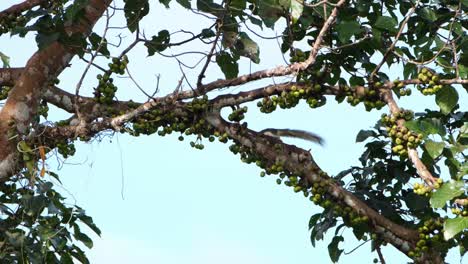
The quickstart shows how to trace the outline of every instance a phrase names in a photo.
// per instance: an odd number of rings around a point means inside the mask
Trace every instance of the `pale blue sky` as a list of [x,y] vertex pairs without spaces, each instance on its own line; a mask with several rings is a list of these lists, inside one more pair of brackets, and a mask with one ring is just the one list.
[[[121,134],[111,137],[103,137],[101,142],[76,143],[77,155],[67,160],[59,172],[64,186],[58,188],[70,198],[70,203],[75,202],[84,208],[102,230],[102,237],[94,239],[95,247],[87,252],[92,263],[156,263],[167,264],[190,263],[267,263],[271,264],[290,263],[330,263],[327,248],[332,232],[314,248],[310,244],[308,228],[309,217],[321,210],[306,199],[285,186],[278,186],[273,177],[259,178],[260,168],[244,164],[228,150],[229,144],[203,142],[206,148],[202,151],[192,149],[188,143],[196,138],[187,138],[183,143],[177,140],[178,135],[162,137],[156,136],[134,138]],[[323,135],[327,144],[323,147],[300,141],[288,141],[311,150],[315,160],[326,171],[332,175],[357,163],[364,145],[355,143],[356,134],[360,129],[372,127],[383,111],[365,112],[362,105],[352,109],[348,104],[338,105],[332,97],[324,108],[311,110],[304,102],[292,110],[279,110],[269,115],[261,114],[252,104],[247,115],[247,121],[252,128],[261,129],[269,127],[305,129]],[[182,74],[174,60],[157,57],[146,58],[146,49],[141,46],[129,53],[131,74],[149,92],[153,91],[157,74],[161,74],[160,95],[173,91]],[[162,29],[172,32],[182,29],[200,29],[200,22],[194,14],[179,8],[168,10],[153,1],[151,17],[144,18],[142,28],[148,37]],[[36,48],[33,35],[24,39],[2,37],[0,51],[10,56],[12,67],[22,67]],[[261,44],[261,65],[251,64],[252,71],[284,64],[275,40]],[[70,67],[61,76],[60,88],[73,91],[85,65],[75,58]],[[348,255],[343,255],[339,263],[371,263],[376,254],[370,252],[370,242]],[[418,96],[417,102],[404,99],[400,104],[420,111],[429,106],[434,107],[433,98]],[[134,95],[143,100],[142,94],[127,80],[118,80],[122,100]],[[388,263],[403,263],[410,260],[389,246],[382,250]],[[82,90],[84,94],[91,94],[97,71],[92,71],[85,80]],[[346,230],[346,242],[341,244],[347,253],[357,245],[350,230]],[[216,65],[209,66],[207,81],[223,77]],[[112,19],[112,25],[124,25],[121,13]],[[248,73],[250,64],[242,59],[241,73]],[[48,160],[50,169],[55,170],[59,165],[53,157]],[[133,39],[128,32],[123,32],[125,44]],[[64,114],[54,110],[50,115],[51,120]],[[1,1],[1,9],[11,5],[14,1]],[[110,31],[109,39],[114,41],[118,31]],[[260,87],[272,80],[266,80],[249,87]],[[196,72],[187,73],[191,80],[196,80]],[[457,254],[451,254],[452,263],[458,262]],[[184,58],[184,62],[196,61],[198,57]],[[102,33],[102,22],[94,30]],[[274,82],[282,82],[286,78],[276,78]],[[243,89],[237,87],[229,90],[237,92]],[[268,31],[265,35],[274,36],[274,32]]]

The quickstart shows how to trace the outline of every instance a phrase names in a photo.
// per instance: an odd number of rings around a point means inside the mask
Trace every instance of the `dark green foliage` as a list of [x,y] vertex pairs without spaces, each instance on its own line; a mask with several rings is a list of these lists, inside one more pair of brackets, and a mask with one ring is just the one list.
[[[72,263],[72,257],[83,263],[89,263],[84,252],[75,245],[75,241],[80,241],[88,247],[92,248],[92,243],[89,237],[80,231],[80,226],[86,226],[100,236],[100,231],[93,222],[92,218],[86,215],[84,210],[77,206],[68,206],[65,200],[53,187],[53,183],[39,179],[32,183],[22,179],[14,178],[9,181],[0,183],[1,194],[0,199],[0,209],[1,213],[0,222],[0,239],[2,246],[0,257],[4,263],[24,263],[23,259],[28,259],[28,263]],[[57,176],[50,172],[52,176]],[[60,256],[60,260],[56,256]]]

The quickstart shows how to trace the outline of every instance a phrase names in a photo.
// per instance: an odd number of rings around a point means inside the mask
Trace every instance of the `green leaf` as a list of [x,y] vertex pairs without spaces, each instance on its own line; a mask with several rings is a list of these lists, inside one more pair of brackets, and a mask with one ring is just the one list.
[[289,10],[290,4],[290,0],[289,1],[279,0],[261,0],[263,1],[258,1],[258,14],[262,19],[265,25],[270,28],[273,28],[276,21],[284,14],[284,10]]
[[93,33],[90,34],[89,39],[90,42],[93,50],[97,50],[99,47],[99,52],[104,55],[107,56],[111,55],[107,47],[107,42],[104,38],[104,42],[102,38],[102,37],[97,34],[93,32]]
[[238,69],[238,65],[236,61],[229,53],[222,51],[216,56],[216,61],[219,66],[227,79],[229,79],[237,77],[239,71]]
[[356,138],[356,142],[362,142],[366,140],[367,138],[372,137],[376,137],[377,135],[375,131],[369,130],[360,130]]
[[93,243],[91,239],[85,234],[81,232],[77,224],[74,224],[74,237],[78,240],[82,242],[85,246],[91,249],[93,247]]
[[10,68],[10,57],[6,55],[2,52],[0,52],[0,58],[3,64],[3,68]]
[[236,14],[242,11],[246,8],[246,0],[233,0],[229,1],[230,10],[236,12]]
[[432,207],[435,208],[439,208],[443,207],[446,203],[448,201],[463,194],[466,191],[464,182],[462,181],[452,181],[445,183],[437,190],[433,193],[431,198],[430,201]]
[[61,256],[60,261],[60,263],[67,264],[73,264],[73,260],[71,256],[69,256],[71,255],[67,253],[63,253]]
[[201,33],[202,38],[208,38],[216,36],[215,32],[213,30],[206,28],[202,30]]
[[417,133],[421,133],[425,136],[427,136],[431,134],[437,134],[441,136],[442,137],[446,135],[446,131],[445,128],[440,119],[434,118],[423,118],[419,119],[405,122],[405,127]]
[[404,78],[407,79],[412,76],[415,76],[417,72],[417,68],[416,65],[410,63],[406,63],[403,70]]
[[125,17],[127,21],[127,26],[130,31],[133,32],[138,28],[139,22],[142,18],[148,14],[149,10],[149,5],[148,0],[124,0],[125,5],[124,6],[124,11]]
[[385,30],[387,30],[390,32],[395,32],[397,31],[396,26],[398,25],[396,20],[394,18],[387,16],[382,16],[378,17],[374,25],[374,27]]
[[311,232],[311,236],[310,237],[312,245],[315,247],[315,241],[322,240],[324,237],[324,235],[328,229],[335,226],[337,222],[335,217],[332,214],[330,210],[329,212],[325,213],[325,211],[322,215],[321,222],[316,223],[313,228]]
[[92,217],[82,214],[77,216],[81,221],[81,222],[85,224],[91,229],[98,235],[100,236],[101,234],[101,230],[97,227],[93,221]]
[[344,238],[341,236],[335,236],[332,240],[332,241],[328,246],[329,256],[333,263],[338,262],[339,259],[341,254],[342,254],[343,250],[338,248],[338,244],[343,241],[344,241]]
[[422,18],[427,20],[431,22],[433,22],[437,20],[437,16],[435,12],[434,12],[432,8],[423,7],[425,8],[418,9],[418,13]]
[[191,5],[190,0],[176,0],[180,5],[184,7],[184,8],[191,9]]
[[429,139],[425,141],[424,146],[430,156],[434,159],[442,154],[442,152],[445,146],[445,143],[443,142],[436,142],[432,140]]
[[249,16],[249,19],[251,23],[258,26],[262,29],[263,29],[263,24],[262,20],[256,18],[252,16]]
[[236,50],[239,54],[240,55],[251,59],[253,62],[258,64],[260,61],[259,53],[260,53],[258,44],[249,38],[249,36],[245,33],[240,31],[239,36],[234,45],[236,49]]
[[468,66],[463,65],[459,65],[459,70],[460,78],[464,79],[468,78]]
[[358,86],[356,85],[364,86],[365,84],[365,79],[361,77],[355,76],[351,76],[349,80],[349,84],[353,86]]
[[302,15],[304,7],[304,0],[291,0],[291,12],[292,20],[295,24],[301,15]]
[[461,164],[460,169],[460,170],[456,176],[459,180],[463,178],[463,177],[468,175],[468,162],[466,161],[465,161]]
[[197,9],[200,11],[212,14],[218,17],[221,15],[223,10],[222,6],[216,3],[213,3],[213,0],[197,0]]
[[451,219],[447,219],[444,224],[444,236],[445,240],[448,240],[452,238],[459,233],[467,229],[468,229],[468,217],[462,217],[461,216]]
[[404,200],[409,209],[413,211],[420,211],[425,209],[428,208],[429,204],[429,200],[427,197],[415,194],[414,192],[407,192],[403,197]]
[[170,35],[168,31],[166,30],[161,30],[158,34],[158,36],[153,36],[151,41],[147,41],[144,45],[147,47],[148,51],[148,56],[152,56],[153,55],[157,52],[161,52],[165,50],[167,47],[170,41]]
[[353,35],[361,33],[362,31],[360,24],[358,21],[342,21],[336,25],[336,30],[338,34],[338,37],[342,43],[344,43],[350,40],[350,39]]
[[313,228],[316,224],[317,222],[320,218],[322,214],[320,213],[316,213],[318,214],[315,214],[310,217],[309,224],[309,230]]
[[442,113],[447,114],[451,112],[453,108],[457,105],[459,97],[458,92],[451,86],[444,86],[438,93],[437,91],[436,97],[435,99],[437,104],[440,108],[442,112]]
[[159,0],[159,2],[165,6],[167,8],[169,8],[169,4],[171,0]]

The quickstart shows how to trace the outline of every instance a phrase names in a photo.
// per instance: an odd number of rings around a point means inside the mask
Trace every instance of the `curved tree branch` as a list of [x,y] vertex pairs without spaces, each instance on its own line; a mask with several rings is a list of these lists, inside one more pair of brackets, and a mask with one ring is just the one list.
[[[37,112],[39,102],[45,89],[51,80],[55,79],[68,64],[76,52],[60,43],[56,41],[43,49],[36,52],[28,61],[23,72],[12,89],[5,104],[0,113],[0,145],[3,146],[0,150],[0,178],[7,177],[16,170],[16,166],[18,161],[16,149],[16,142],[8,138],[9,131],[13,130],[22,135],[27,135],[29,126]],[[73,25],[73,32],[87,35],[108,6],[111,0],[90,0],[88,4],[85,8],[85,14],[83,18]]]

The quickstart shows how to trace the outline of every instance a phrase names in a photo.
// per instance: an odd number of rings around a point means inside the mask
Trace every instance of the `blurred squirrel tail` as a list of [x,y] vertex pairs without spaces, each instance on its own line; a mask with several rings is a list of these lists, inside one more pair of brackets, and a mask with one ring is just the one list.
[[268,128],[270,129],[265,129],[259,132],[266,135],[276,137],[289,137],[298,138],[310,141],[316,143],[320,145],[324,145],[325,141],[321,137],[316,134],[307,131],[291,129],[276,129]]

